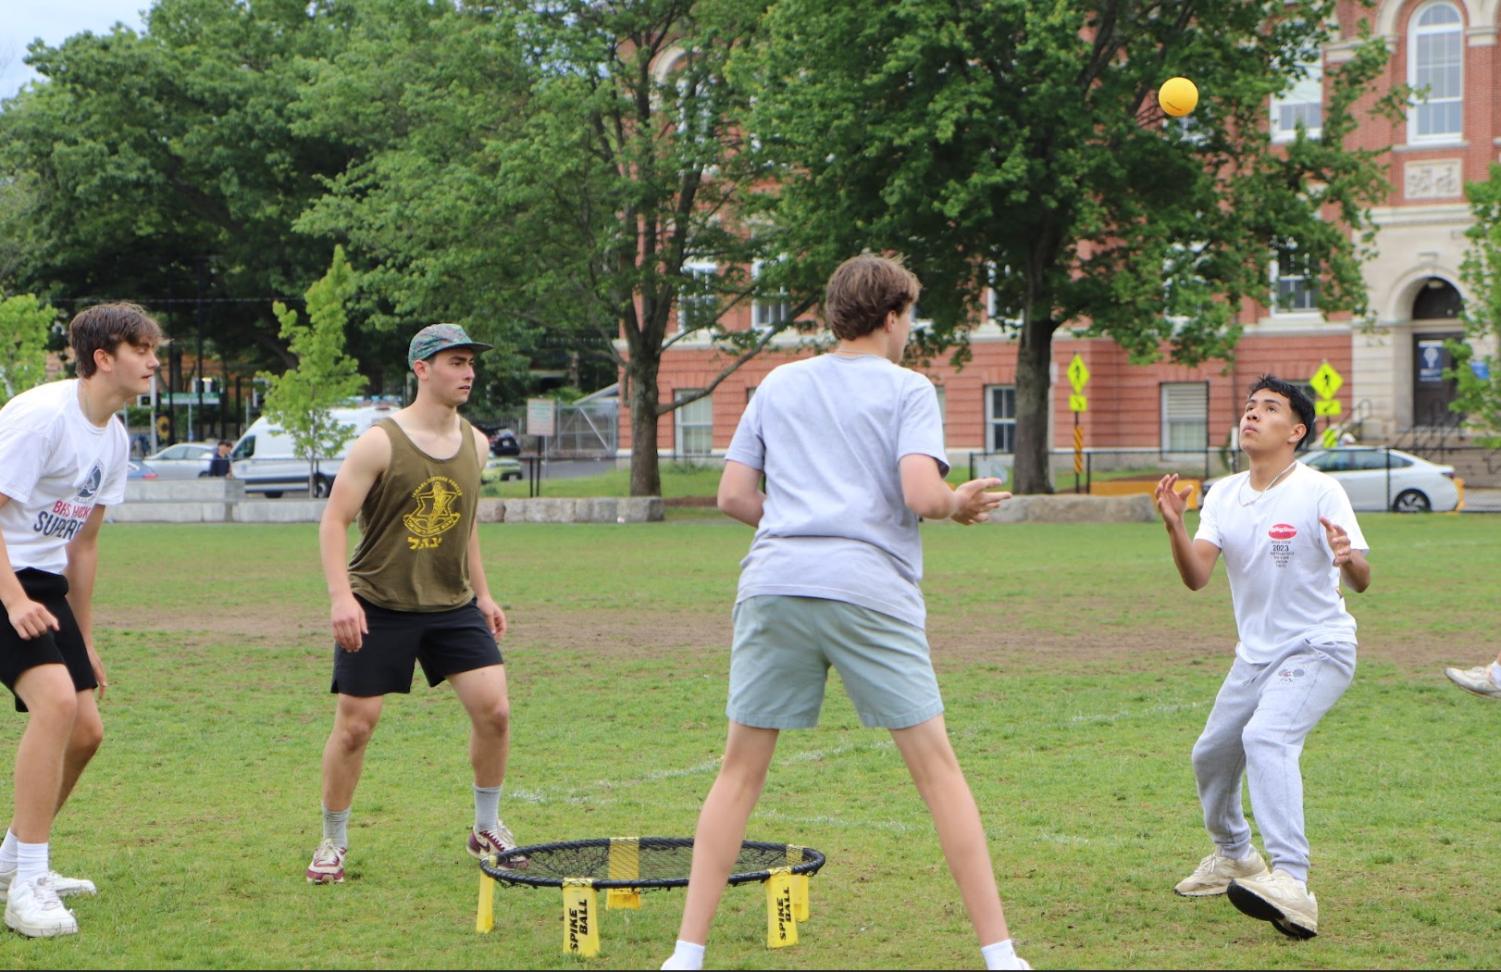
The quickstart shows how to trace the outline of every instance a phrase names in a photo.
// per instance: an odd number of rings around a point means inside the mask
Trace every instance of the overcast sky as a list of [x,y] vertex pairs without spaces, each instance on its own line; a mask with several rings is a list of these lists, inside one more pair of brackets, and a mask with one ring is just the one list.
[[98,33],[105,32],[118,21],[136,30],[143,29],[141,11],[150,5],[151,0],[0,0],[0,98],[10,98],[26,83],[37,76],[23,61],[27,46],[37,37],[54,46],[71,35],[87,31]]

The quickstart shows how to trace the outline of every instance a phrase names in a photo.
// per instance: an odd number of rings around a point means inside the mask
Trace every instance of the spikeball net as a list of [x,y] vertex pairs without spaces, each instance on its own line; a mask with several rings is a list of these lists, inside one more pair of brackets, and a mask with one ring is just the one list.
[[[563,895],[563,951],[586,956],[599,954],[598,890],[606,891],[606,909],[640,909],[643,891],[687,886],[694,842],[691,838],[653,837],[599,838],[528,845],[482,859],[476,931],[487,932],[493,928],[493,885],[561,888]],[[768,947],[777,948],[797,944],[797,925],[809,918],[809,878],[823,866],[826,857],[815,849],[787,844],[744,840],[727,884],[766,883]]]

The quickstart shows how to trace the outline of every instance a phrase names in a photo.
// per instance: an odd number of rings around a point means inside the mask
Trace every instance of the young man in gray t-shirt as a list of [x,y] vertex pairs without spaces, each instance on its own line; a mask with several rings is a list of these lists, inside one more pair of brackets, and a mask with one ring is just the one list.
[[926,639],[919,518],[949,518],[966,525],[982,520],[1010,494],[984,492],[1000,481],[980,478],[950,490],[936,393],[927,378],[900,366],[919,286],[915,276],[893,260],[863,254],[840,265],[828,282],[824,313],[840,344],[832,353],[778,367],[767,377],[750,402],[729,449],[718,498],[720,510],[757,529],[736,596],[728,707],[729,733],[722,769],[699,815],[689,887],[677,947],[662,968],[701,969],[709,926],[767,773],[780,730],[816,726],[829,666],[836,667],[864,725],[888,728],[930,810],[990,969],[1029,968],[1012,949],[978,810],[948,739]]

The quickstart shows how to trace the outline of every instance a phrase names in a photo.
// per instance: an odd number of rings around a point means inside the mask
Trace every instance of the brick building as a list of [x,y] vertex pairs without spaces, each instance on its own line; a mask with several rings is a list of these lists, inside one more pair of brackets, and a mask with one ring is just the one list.
[[[1391,49],[1386,82],[1428,89],[1429,96],[1397,123],[1365,116],[1353,147],[1384,149],[1391,192],[1374,212],[1377,255],[1364,267],[1375,329],[1316,311],[1311,281],[1273,266],[1265,304],[1247,304],[1240,317],[1245,330],[1232,366],[1218,361],[1192,368],[1169,364],[1131,365],[1124,351],[1109,339],[1074,339],[1061,330],[1053,343],[1052,441],[1055,449],[1071,449],[1073,440],[1066,366],[1077,352],[1089,366],[1089,409],[1081,417],[1088,449],[1161,456],[1218,449],[1228,443],[1246,387],[1254,376],[1267,371],[1292,380],[1308,380],[1325,361],[1345,378],[1337,396],[1343,420],[1366,442],[1391,442],[1426,426],[1453,424],[1453,385],[1441,376],[1449,361],[1441,343],[1462,333],[1458,317],[1464,297],[1459,275],[1470,217],[1462,185],[1485,179],[1501,145],[1501,81],[1496,56],[1500,0],[1383,0],[1370,10],[1348,0],[1339,4],[1339,39],[1327,45],[1311,77],[1268,107],[1273,140],[1290,140],[1299,121],[1316,135],[1324,99],[1323,69],[1350,58],[1359,21],[1366,18]],[[1016,340],[995,322],[986,321],[971,334],[973,358],[959,371],[940,359],[924,370],[940,390],[950,454],[1010,452],[1014,436]],[[704,398],[660,418],[661,452],[682,456],[723,454],[749,396],[770,369],[790,359],[795,335],[748,363]],[[704,342],[685,339],[664,353],[659,382],[664,401],[707,386],[729,359]],[[779,304],[759,304],[730,309],[726,326],[750,328],[786,313]],[[622,455],[630,449],[630,417],[622,410],[619,443]]]

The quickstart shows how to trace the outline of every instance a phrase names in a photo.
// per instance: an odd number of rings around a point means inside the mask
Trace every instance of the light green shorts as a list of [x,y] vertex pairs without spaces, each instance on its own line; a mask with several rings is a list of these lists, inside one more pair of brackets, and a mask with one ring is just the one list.
[[726,714],[732,721],[758,728],[809,728],[817,724],[830,665],[837,670],[864,726],[896,729],[914,726],[944,711],[923,629],[879,612],[838,600],[777,595],[750,597],[736,604],[733,614],[734,633]]

